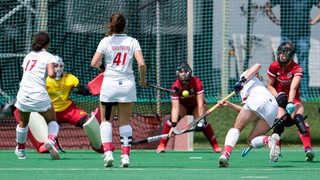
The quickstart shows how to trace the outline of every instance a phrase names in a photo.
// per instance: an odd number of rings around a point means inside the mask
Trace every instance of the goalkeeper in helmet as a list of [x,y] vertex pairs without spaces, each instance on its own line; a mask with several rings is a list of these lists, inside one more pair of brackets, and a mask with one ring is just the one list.
[[[192,70],[188,63],[182,62],[177,68],[175,72],[177,78],[173,84],[172,88],[176,93],[171,95],[172,106],[171,115],[171,119],[166,122],[163,129],[163,134],[167,134],[172,132],[171,129],[175,127],[180,120],[187,115],[193,115],[194,119],[199,117],[206,112],[206,102],[204,96],[204,89],[201,80],[196,77],[192,75]],[[196,125],[195,131],[202,131],[205,136],[209,142],[214,152],[221,153],[221,148],[218,143],[213,131],[211,124],[204,118]],[[158,153],[165,152],[168,141],[168,139],[161,139],[156,151]],[[184,90],[189,92],[187,94],[183,94]]]

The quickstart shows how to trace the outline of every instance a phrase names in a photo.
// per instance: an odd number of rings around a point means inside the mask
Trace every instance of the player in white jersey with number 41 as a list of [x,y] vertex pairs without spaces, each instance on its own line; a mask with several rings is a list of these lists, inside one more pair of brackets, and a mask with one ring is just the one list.
[[17,144],[15,152],[19,159],[25,159],[25,145],[27,137],[28,127],[30,115],[31,112],[37,112],[44,117],[48,125],[48,139],[44,142],[45,146],[50,153],[52,160],[60,159],[60,155],[55,147],[56,140],[59,129],[56,119],[56,115],[50,98],[46,89],[46,79],[47,75],[54,78],[56,74],[54,70],[55,57],[47,51],[50,43],[50,36],[45,32],[40,32],[33,37],[32,51],[25,56],[22,66],[23,70],[23,74],[15,105],[19,112],[20,119],[18,119],[19,123],[16,129],[16,138]]
[[114,146],[112,140],[112,125],[113,115],[116,105],[118,112],[117,119],[120,125],[119,129],[120,135],[122,155],[121,156],[120,167],[129,167],[129,159],[132,140],[132,128],[130,124],[130,117],[132,112],[133,104],[136,100],[136,90],[135,79],[132,68],[133,56],[135,58],[138,64],[140,76],[140,86],[146,87],[146,82],[145,78],[146,72],[146,68],[140,46],[136,39],[126,35],[124,33],[126,26],[126,18],[120,13],[115,13],[110,18],[110,22],[106,27],[109,31],[106,38],[105,36],[100,42],[91,63],[92,66],[98,68],[103,64],[101,61],[104,56],[105,60],[105,67],[104,77],[101,88],[100,95],[101,122],[100,129],[101,139],[104,151],[104,163],[105,167],[112,167],[114,159],[113,156]]

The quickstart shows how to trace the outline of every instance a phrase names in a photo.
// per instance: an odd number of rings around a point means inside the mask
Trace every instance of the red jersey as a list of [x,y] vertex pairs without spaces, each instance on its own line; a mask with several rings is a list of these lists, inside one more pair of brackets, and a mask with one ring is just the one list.
[[[283,72],[278,62],[276,61],[269,66],[268,72],[268,76],[271,77],[275,78],[274,87],[278,93],[281,92],[285,92],[288,97],[289,95],[290,87],[294,76],[303,76],[303,72],[301,66],[296,63],[293,60],[291,63]],[[300,84],[299,86],[296,95],[294,99],[296,100],[300,100],[300,94],[299,90],[300,88]]]
[[[190,83],[188,88],[186,89],[183,88],[178,79],[174,82],[171,88],[173,91],[175,86],[177,86],[179,89],[179,93],[177,94],[172,94],[171,97],[172,100],[179,100],[179,103],[185,106],[197,106],[197,102],[196,95],[200,94],[204,94],[204,90],[202,84],[202,83],[197,77],[193,76],[190,79]],[[187,97],[183,97],[182,93],[185,89],[186,90],[189,92],[189,96]],[[205,104],[205,101],[204,102]]]

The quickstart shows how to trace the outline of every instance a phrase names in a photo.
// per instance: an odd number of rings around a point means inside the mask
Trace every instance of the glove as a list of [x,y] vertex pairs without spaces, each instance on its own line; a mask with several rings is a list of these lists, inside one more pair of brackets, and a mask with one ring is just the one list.
[[286,92],[279,92],[281,93],[277,94],[276,99],[277,102],[279,107],[285,108],[288,103],[288,99],[285,93]]
[[106,63],[102,62],[98,69],[99,69],[100,72],[104,72],[105,70],[105,64]]
[[86,96],[87,95],[91,95],[90,90],[89,92],[88,86],[82,84],[78,84],[76,88],[74,88],[74,92],[78,94],[85,95]]
[[293,103],[292,102],[288,102],[288,104],[286,106],[286,111],[289,113],[287,114],[291,114],[295,111],[295,107]]
[[195,131],[198,132],[202,131],[207,124],[207,122],[206,121],[202,119],[203,120],[200,120],[195,128]]
[[242,78],[234,85],[234,91],[237,93],[239,93],[243,88],[244,81],[245,83],[247,79],[243,76],[244,77],[240,77]]

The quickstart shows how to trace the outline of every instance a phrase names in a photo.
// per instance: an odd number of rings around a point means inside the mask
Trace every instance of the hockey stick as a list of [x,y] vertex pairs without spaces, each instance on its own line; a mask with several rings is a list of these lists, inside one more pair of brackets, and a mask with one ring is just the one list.
[[67,153],[66,152],[61,146],[58,140],[58,138],[56,138],[56,142],[59,150],[63,153]]
[[[174,134],[176,134],[176,135],[184,133],[190,129],[194,126],[201,120],[211,113],[212,112],[217,109],[219,105],[217,104],[216,104],[208,110],[203,114],[201,116],[194,120],[190,123],[184,128],[180,130],[179,130],[176,128],[174,128]],[[222,100],[224,102],[231,98],[232,96],[236,94],[234,91],[231,93]]]
[[[273,123],[273,125],[264,133],[266,134],[278,124],[283,122],[284,121],[283,118],[288,115],[288,114],[287,110],[281,117],[277,119],[278,120]],[[252,148],[252,146],[249,146],[249,147],[243,150],[241,156],[244,157],[249,153]]]
[[[172,94],[176,94],[179,93],[180,89],[178,88],[180,87],[174,86],[174,90],[168,89],[158,86],[148,83],[147,82],[147,86],[153,88],[154,88],[161,91]],[[139,83],[139,81],[135,81],[138,83]]]
[[[132,146],[146,143],[157,141],[162,139],[163,138],[168,138],[168,134],[162,134],[160,135],[152,136],[145,139],[140,140],[135,142],[132,142]],[[194,129],[190,129],[187,131],[183,133],[187,133],[196,130]]]

